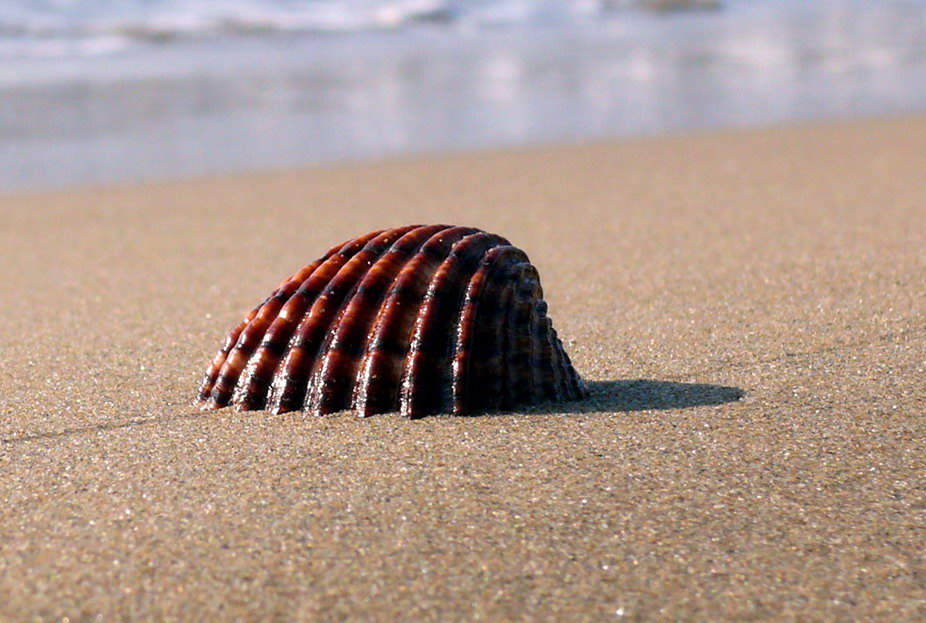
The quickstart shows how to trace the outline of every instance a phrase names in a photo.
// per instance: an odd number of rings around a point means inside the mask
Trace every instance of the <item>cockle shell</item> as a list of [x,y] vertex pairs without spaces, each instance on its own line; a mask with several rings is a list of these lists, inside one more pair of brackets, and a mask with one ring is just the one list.
[[413,418],[435,413],[466,414],[538,403],[547,400],[576,400],[589,393],[573,366],[549,320],[537,272],[525,253],[501,237],[470,227],[415,225],[372,232],[338,245],[284,281],[232,331],[210,365],[200,388],[199,403],[208,410],[233,404],[240,410],[266,409],[276,413],[303,410],[321,415],[350,408],[364,416],[397,410]]

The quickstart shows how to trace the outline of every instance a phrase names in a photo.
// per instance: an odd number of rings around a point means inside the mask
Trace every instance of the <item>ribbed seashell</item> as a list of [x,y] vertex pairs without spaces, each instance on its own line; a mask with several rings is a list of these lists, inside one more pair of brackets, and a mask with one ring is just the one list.
[[321,415],[350,408],[364,416],[397,410],[412,418],[435,413],[467,414],[550,401],[583,399],[589,391],[573,367],[548,317],[538,274],[525,253],[501,237],[474,228],[439,225],[415,225],[373,232],[336,246],[286,280],[232,330],[207,371],[198,396],[203,408],[214,409],[233,404],[241,410],[266,409],[276,413],[303,410]]

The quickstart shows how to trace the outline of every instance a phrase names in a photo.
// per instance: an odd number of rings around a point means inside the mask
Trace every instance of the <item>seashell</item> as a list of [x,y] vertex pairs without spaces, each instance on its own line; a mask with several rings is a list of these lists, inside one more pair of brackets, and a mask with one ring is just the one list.
[[555,400],[576,400],[589,395],[586,386],[574,369],[550,321],[537,270],[525,254],[502,237],[473,228],[442,225],[414,225],[369,233],[331,248],[323,256],[285,280],[231,332],[209,367],[200,388],[199,402],[205,410],[234,405],[240,410],[266,409],[278,414],[300,409],[321,415],[350,408],[364,416],[397,410],[413,418],[435,413],[467,414]]

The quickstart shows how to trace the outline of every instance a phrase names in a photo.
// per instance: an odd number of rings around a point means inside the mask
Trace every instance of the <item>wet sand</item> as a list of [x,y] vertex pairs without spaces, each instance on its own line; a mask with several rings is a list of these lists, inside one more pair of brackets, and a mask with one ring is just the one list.
[[[926,384],[926,117],[895,120],[463,155],[289,172],[0,198],[0,588],[0,619],[17,620],[575,620],[912,620],[926,616],[923,544],[926,537]],[[528,252],[541,273],[552,319],[594,395],[588,400],[495,416],[407,421],[393,414],[368,419],[198,411],[190,405],[202,373],[226,331],[286,275],[336,242],[371,229],[410,222],[453,222],[501,233]]]

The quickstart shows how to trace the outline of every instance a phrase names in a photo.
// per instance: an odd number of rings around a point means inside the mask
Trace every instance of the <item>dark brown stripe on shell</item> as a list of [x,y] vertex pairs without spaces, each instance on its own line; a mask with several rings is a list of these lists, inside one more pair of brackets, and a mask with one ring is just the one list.
[[490,275],[490,285],[482,296],[490,299],[482,307],[477,323],[488,327],[487,340],[481,344],[478,335],[474,350],[476,354],[475,361],[483,361],[485,365],[481,369],[482,379],[478,367],[475,379],[478,387],[485,387],[486,391],[481,393],[482,401],[479,407],[488,410],[508,409],[510,407],[508,350],[510,346],[509,333],[510,308],[514,305],[515,280],[516,272],[513,266],[499,267],[497,286],[492,286],[492,279]]
[[450,228],[444,225],[415,228],[395,242],[389,250],[372,265],[348,302],[325,342],[316,361],[310,383],[311,389],[306,398],[305,409],[310,412],[321,415],[338,411],[347,407],[356,373],[356,367],[364,352],[370,327],[388,289],[407,262],[432,236]]
[[533,368],[531,367],[533,342],[531,332],[531,319],[539,287],[539,276],[535,267],[530,264],[520,264],[515,275],[515,286],[513,303],[509,309],[506,334],[508,345],[506,349],[507,361],[507,394],[510,398],[508,408],[518,404],[529,402],[533,391]]
[[556,330],[551,325],[549,334],[551,343],[553,348],[553,360],[557,373],[558,398],[569,399],[572,397],[572,388],[568,376],[568,372],[563,355],[562,344],[558,337]]
[[545,301],[539,301],[536,306],[537,322],[535,330],[537,343],[539,348],[539,362],[537,370],[540,380],[540,390],[544,400],[555,400],[559,399],[557,376],[557,368],[553,359],[553,345],[550,339],[550,322],[546,315],[547,305]]
[[412,337],[400,384],[400,410],[403,415],[415,418],[442,410],[449,411],[452,407],[452,368],[450,364],[453,354],[456,321],[468,283],[488,251],[500,245],[509,245],[508,241],[501,237],[483,232],[478,232],[461,239],[433,276],[415,319]]
[[465,296],[456,331],[457,343],[453,366],[454,373],[453,392],[454,412],[460,414],[486,408],[497,408],[502,399],[496,392],[503,386],[502,346],[499,342],[498,335],[505,316],[499,299],[510,295],[508,284],[511,266],[529,261],[526,254],[516,247],[505,245],[492,248],[486,255],[470,282]]
[[424,301],[434,276],[460,239],[479,232],[472,228],[457,227],[436,233],[403,268],[382,305],[373,326],[367,349],[356,378],[352,407],[357,413],[364,416],[396,410],[398,406],[398,390],[417,315],[408,311],[420,305],[428,306],[429,301]]
[[531,404],[536,404],[545,401],[542,370],[542,346],[539,334],[540,317],[539,312],[539,305],[542,294],[542,289],[538,281],[536,298],[532,301],[529,322],[529,330],[531,345],[529,368],[531,375],[531,392],[526,401]]

